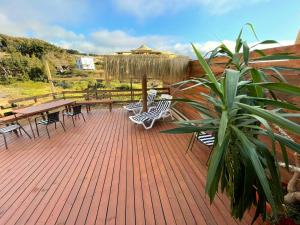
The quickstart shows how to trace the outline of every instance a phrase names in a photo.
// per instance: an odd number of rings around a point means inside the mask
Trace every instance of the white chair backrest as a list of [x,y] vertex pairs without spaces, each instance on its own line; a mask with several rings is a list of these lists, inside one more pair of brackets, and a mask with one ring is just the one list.
[[166,99],[170,100],[174,97],[168,94],[162,94],[160,98],[162,99]]
[[148,93],[147,98],[147,100],[148,104],[153,102],[156,96],[157,92],[157,90],[151,89],[146,93]]
[[157,94],[157,90],[153,89],[150,89],[150,90],[146,92],[150,95],[151,94],[152,95],[156,95]]
[[163,94],[161,97],[161,99],[158,103],[155,109],[155,110],[159,112],[164,111],[170,108],[171,104],[171,99],[173,98],[172,96],[167,94]]

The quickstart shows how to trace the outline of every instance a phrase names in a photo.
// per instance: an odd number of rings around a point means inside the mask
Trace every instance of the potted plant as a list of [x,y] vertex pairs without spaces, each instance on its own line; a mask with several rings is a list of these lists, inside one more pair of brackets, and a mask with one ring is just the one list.
[[[206,77],[200,77],[175,84],[184,87],[189,83],[193,84],[186,88],[192,88],[196,86],[203,86],[207,88],[210,94],[198,93],[206,99],[209,107],[190,99],[177,99],[177,101],[185,102],[193,107],[204,116],[201,120],[176,121],[178,127],[164,132],[173,133],[190,133],[203,131],[215,134],[215,141],[208,167],[208,172],[206,186],[206,191],[212,203],[218,190],[226,193],[230,200],[231,206],[231,213],[234,218],[242,219],[245,212],[252,207],[256,208],[253,223],[260,215],[265,222],[267,216],[266,207],[268,203],[272,210],[272,216],[278,219],[278,212],[283,210],[284,196],[281,184],[275,146],[279,144],[288,169],[288,157],[287,148],[300,154],[300,145],[281,134],[274,132],[273,127],[275,126],[288,131],[296,135],[300,135],[300,126],[289,118],[298,116],[299,109],[296,105],[280,100],[275,96],[277,92],[296,96],[300,96],[300,88],[287,83],[281,74],[281,70],[288,70],[288,68],[271,67],[255,68],[252,64],[257,60],[271,61],[275,60],[298,59],[298,57],[287,54],[265,55],[263,51],[253,49],[242,38],[243,29],[242,28],[236,40],[235,50],[233,52],[223,43],[211,52],[209,58],[204,58],[194,45],[192,46],[200,64],[205,72]],[[222,74],[217,77],[210,67],[211,60],[220,55],[227,58],[228,62]],[[278,82],[272,81],[266,71],[273,71]],[[269,147],[260,137],[268,138],[273,143]],[[277,43],[270,39],[259,43],[259,45]],[[252,59],[249,54],[253,51],[259,56]],[[252,24],[246,24],[250,29],[256,37]]]

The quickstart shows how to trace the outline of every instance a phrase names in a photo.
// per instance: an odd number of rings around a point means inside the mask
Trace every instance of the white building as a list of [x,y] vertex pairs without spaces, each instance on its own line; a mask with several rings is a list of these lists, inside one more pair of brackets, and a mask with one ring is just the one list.
[[90,57],[81,57],[76,60],[76,64],[78,69],[87,70],[95,70],[95,68],[94,59]]

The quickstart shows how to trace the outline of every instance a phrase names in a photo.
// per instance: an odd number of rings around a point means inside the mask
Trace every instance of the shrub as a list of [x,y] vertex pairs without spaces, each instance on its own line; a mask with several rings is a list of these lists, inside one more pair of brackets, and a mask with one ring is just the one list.
[[130,85],[126,84],[121,84],[121,85],[116,87],[117,90],[127,91],[130,90]]
[[72,83],[66,81],[62,81],[60,82],[56,82],[55,85],[56,86],[60,87],[64,89],[68,89],[72,88],[73,84],[72,86]]
[[[210,92],[209,94],[199,93],[200,97],[206,99],[207,105],[191,99],[184,99],[180,100],[189,104],[202,115],[203,119],[176,122],[179,127],[165,132],[172,133],[194,133],[209,132],[214,133],[216,139],[209,162],[206,186],[206,191],[212,203],[219,189],[226,193],[231,202],[231,213],[234,218],[242,219],[245,212],[252,207],[257,208],[253,221],[261,215],[263,220],[267,218],[266,204],[269,203],[272,209],[272,214],[276,219],[279,213],[284,212],[284,201],[275,147],[278,143],[287,168],[289,164],[288,160],[287,149],[300,153],[300,145],[279,132],[274,132],[274,127],[289,131],[296,135],[300,135],[300,125],[288,118],[299,118],[299,107],[289,102],[279,100],[276,92],[289,94],[295,97],[300,95],[300,88],[289,84],[282,78],[281,71],[290,69],[277,67],[261,68],[253,67],[255,60],[265,61],[293,59],[299,59],[299,57],[284,54],[266,55],[260,51],[256,50],[260,57],[255,59],[250,58],[250,48],[245,41],[241,39],[242,29],[236,41],[235,51],[231,51],[229,47],[222,44],[212,51],[210,57],[207,61],[196,48],[192,45],[199,62],[205,72],[206,77],[200,77],[179,83],[180,85],[193,84],[188,89],[197,86],[206,87]],[[226,67],[220,77],[214,74],[210,66],[211,59],[223,54],[228,60]],[[267,69],[279,72],[275,75],[277,82],[273,82],[271,77],[266,74]],[[268,39],[259,44],[266,44],[277,43]],[[268,139],[272,144],[268,145],[260,137]],[[252,24],[248,24],[253,32]]]
[[46,76],[45,76],[44,72],[41,68],[37,67],[33,67],[35,68],[31,68],[28,75],[29,75],[29,79],[33,81],[41,81],[43,82],[47,80]]

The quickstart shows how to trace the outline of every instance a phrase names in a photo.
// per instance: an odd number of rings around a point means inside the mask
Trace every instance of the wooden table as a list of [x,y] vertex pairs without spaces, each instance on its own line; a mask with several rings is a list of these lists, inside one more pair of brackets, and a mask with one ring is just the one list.
[[59,100],[51,102],[41,104],[39,105],[31,106],[23,108],[12,110],[12,112],[16,115],[22,115],[23,118],[27,118],[32,132],[34,139],[35,137],[35,136],[30,119],[30,117],[35,115],[40,114],[62,107],[67,107],[74,104],[76,102],[73,100]]
[[110,113],[112,110],[112,105],[114,102],[113,100],[109,99],[101,99],[97,100],[92,100],[80,101],[76,101],[76,104],[81,104],[86,106],[86,109],[88,113],[91,109],[90,108],[91,105],[100,104],[107,104],[109,107]]

